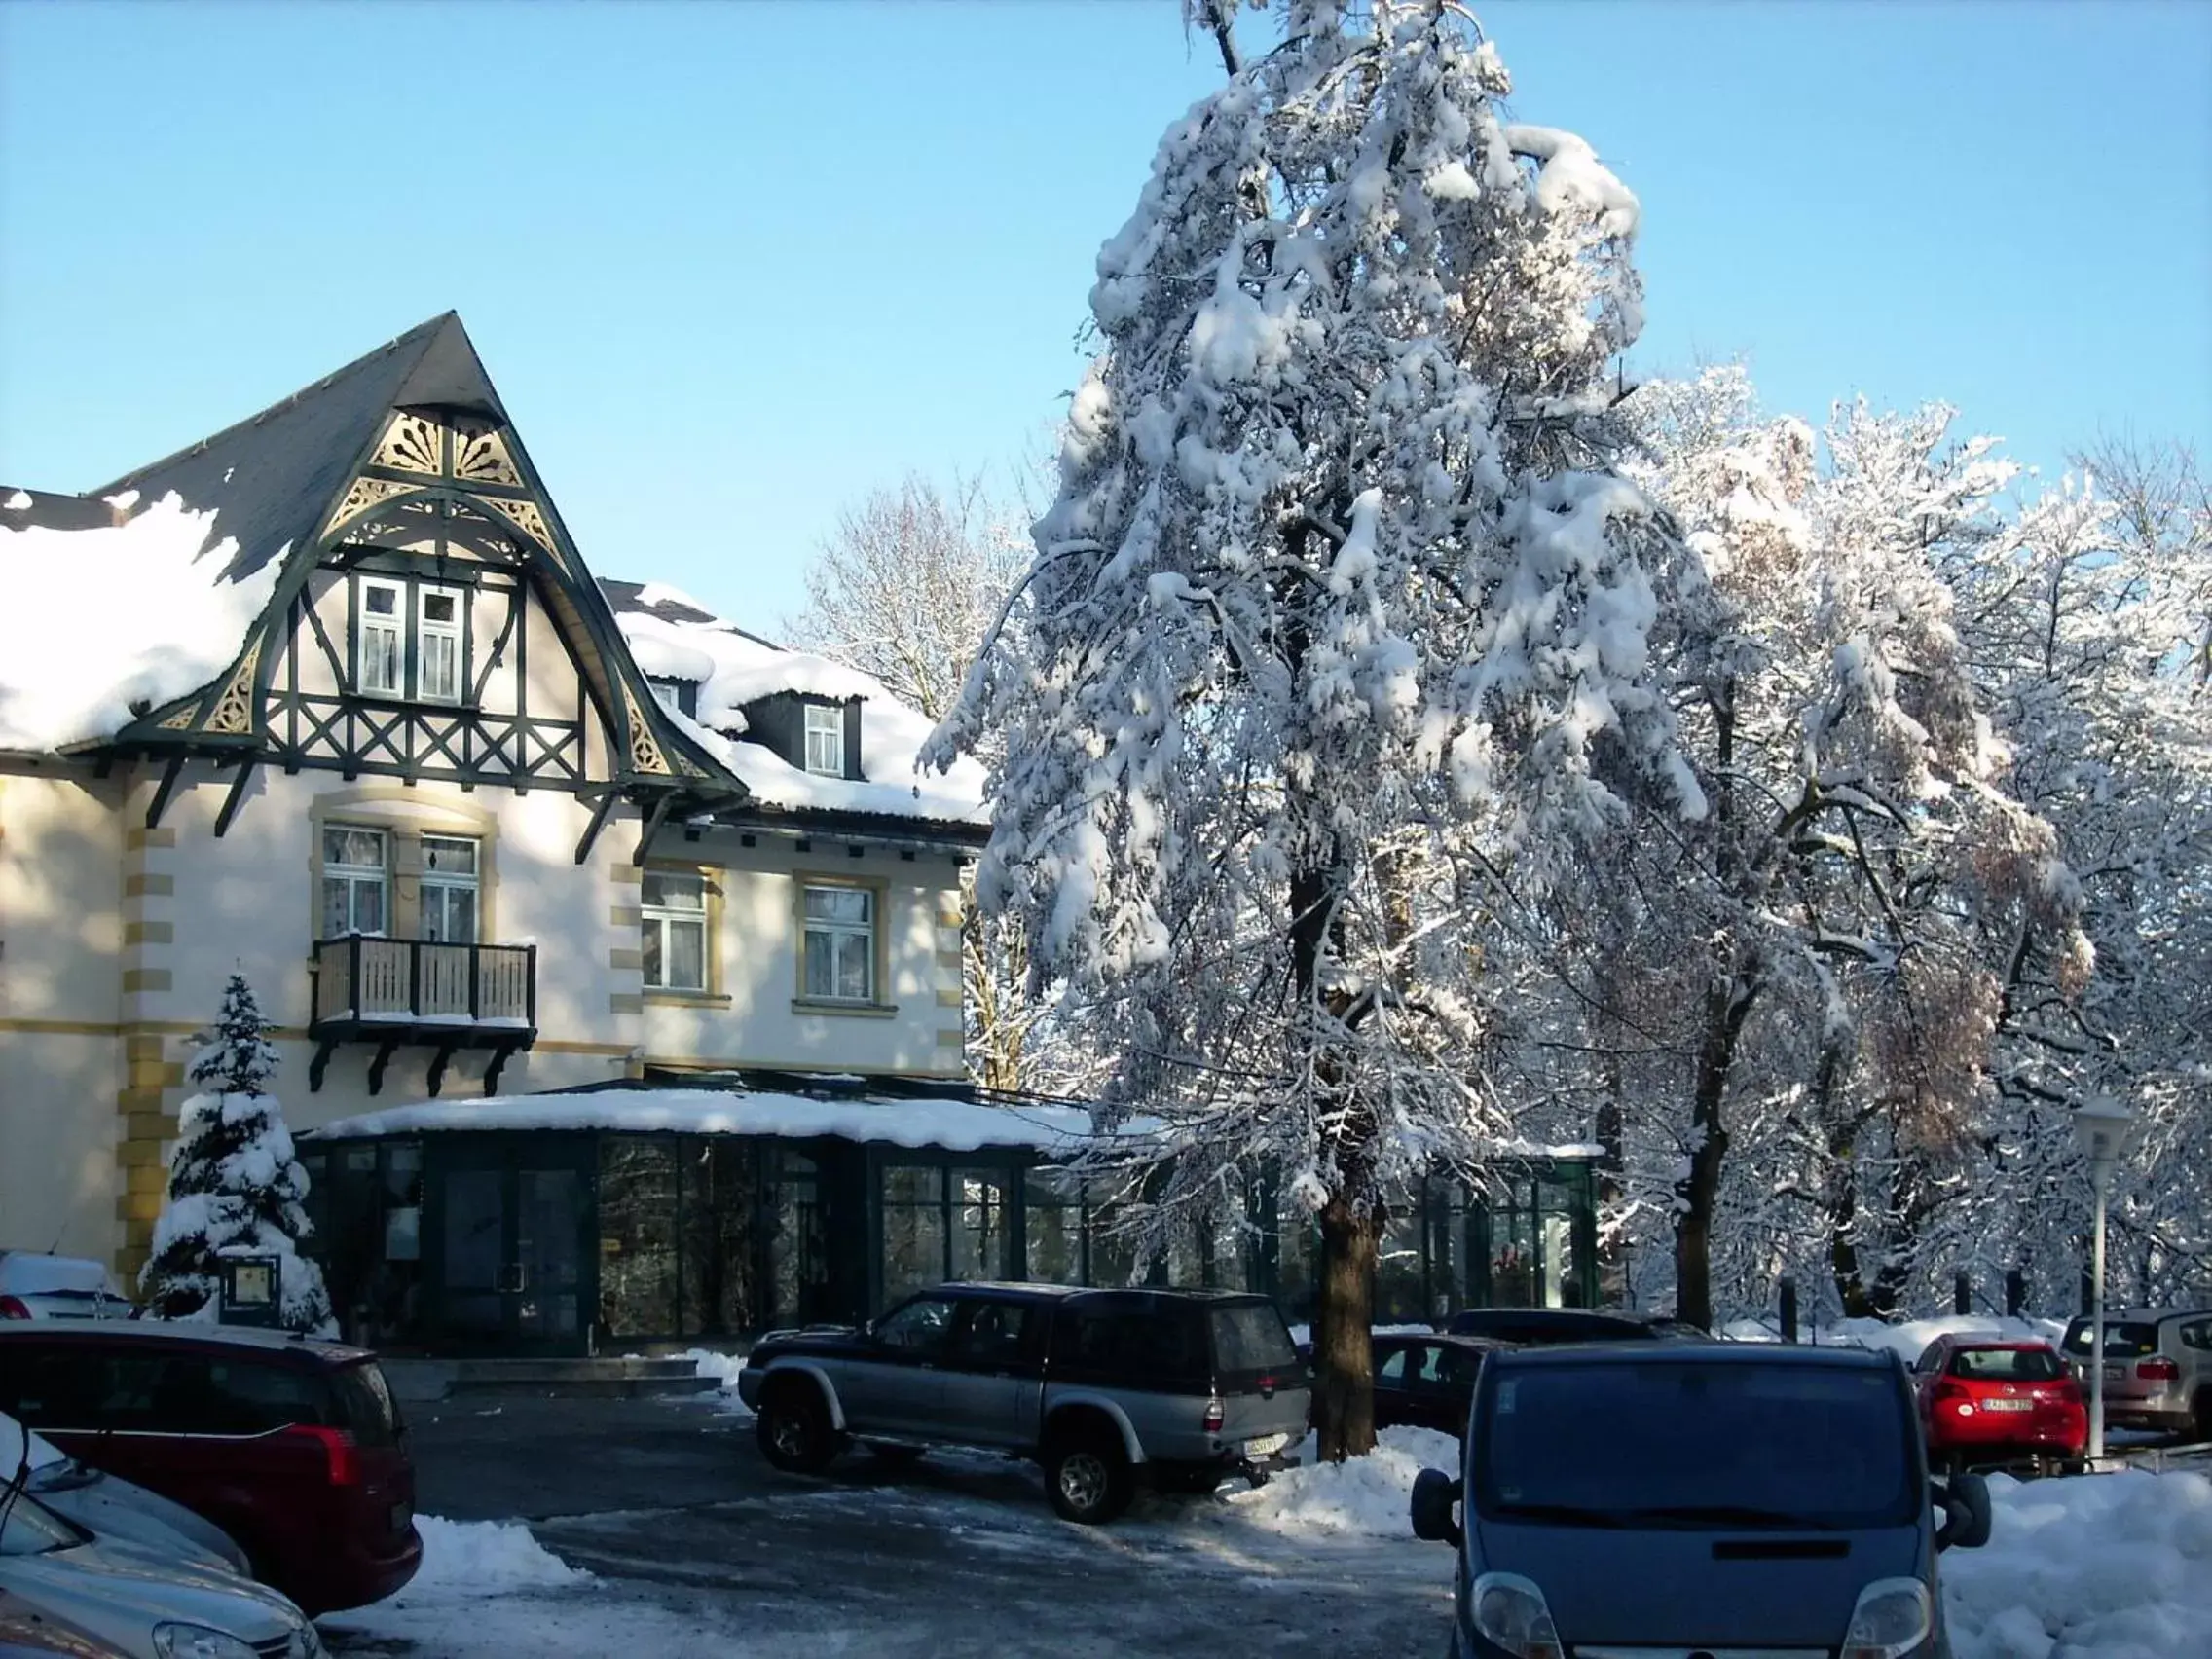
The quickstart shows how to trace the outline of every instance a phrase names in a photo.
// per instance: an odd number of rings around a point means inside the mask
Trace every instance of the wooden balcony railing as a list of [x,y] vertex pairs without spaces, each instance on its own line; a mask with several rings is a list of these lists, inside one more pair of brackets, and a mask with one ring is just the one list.
[[311,1072],[311,1088],[318,1088],[332,1047],[343,1041],[377,1042],[381,1050],[370,1073],[371,1092],[377,1091],[391,1050],[401,1044],[436,1045],[439,1049],[430,1091],[435,1095],[450,1051],[461,1048],[498,1050],[491,1083],[508,1051],[531,1046],[536,1032],[535,945],[462,944],[353,935],[315,941],[313,1011],[308,1034],[321,1045]]

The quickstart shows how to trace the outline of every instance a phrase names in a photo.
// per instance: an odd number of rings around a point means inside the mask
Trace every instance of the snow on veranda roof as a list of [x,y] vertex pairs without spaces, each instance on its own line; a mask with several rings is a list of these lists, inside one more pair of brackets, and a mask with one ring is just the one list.
[[[944,773],[916,771],[916,758],[933,731],[930,719],[893,697],[879,680],[818,655],[783,648],[715,614],[690,597],[663,584],[600,580],[639,668],[652,678],[682,681],[697,685],[696,717],[671,717],[746,785],[760,805],[787,810],[821,810],[977,826],[988,825],[984,768],[965,756]],[[780,692],[861,703],[863,780],[821,777],[792,764],[762,743],[745,740],[744,705]]]
[[1094,1136],[1089,1112],[1077,1106],[1039,1104],[1003,1105],[954,1097],[894,1097],[855,1093],[827,1099],[798,1093],[685,1087],[610,1088],[601,1090],[427,1101],[341,1119],[305,1134],[312,1141],[433,1132],[590,1130],[803,1137],[833,1136],[859,1142],[971,1153],[985,1147],[1025,1149],[1071,1157]]
[[[288,553],[311,544],[322,514],[396,406],[441,405],[506,418],[458,316],[447,312],[244,421],[78,498],[0,486],[0,749],[45,751],[112,736],[133,718],[132,701],[156,704],[181,697],[217,678],[242,648],[248,629],[267,604]],[[55,619],[74,614],[93,625],[81,630],[57,629]]]

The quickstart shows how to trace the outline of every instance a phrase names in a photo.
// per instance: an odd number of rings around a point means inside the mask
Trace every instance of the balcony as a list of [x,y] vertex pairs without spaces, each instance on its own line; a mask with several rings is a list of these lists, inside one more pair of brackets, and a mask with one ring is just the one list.
[[368,1072],[369,1093],[378,1094],[390,1055],[402,1045],[434,1048],[426,1089],[437,1096],[452,1054],[463,1049],[492,1051],[484,1089],[493,1092],[507,1057],[535,1042],[535,946],[452,943],[351,935],[314,943],[313,1012],[307,1034],[318,1045],[310,1069],[310,1090],[319,1090],[331,1052],[343,1042],[372,1043],[378,1048]]

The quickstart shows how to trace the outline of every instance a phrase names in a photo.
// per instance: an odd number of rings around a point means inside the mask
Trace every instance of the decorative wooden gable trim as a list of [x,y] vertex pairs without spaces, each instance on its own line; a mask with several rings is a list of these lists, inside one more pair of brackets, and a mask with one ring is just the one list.
[[[317,520],[319,533],[289,554],[274,597],[233,666],[215,684],[145,713],[107,748],[108,754],[220,755],[240,764],[232,807],[252,766],[264,760],[297,771],[302,765],[491,787],[564,789],[601,799],[593,833],[578,849],[579,863],[615,799],[628,797],[647,807],[654,828],[675,810],[702,811],[743,802],[744,786],[669,720],[630,656],[606,603],[560,523],[516,435],[495,417],[463,409],[393,409],[384,418]],[[508,624],[495,640],[475,642],[474,694],[456,708],[302,690],[296,653],[320,649],[341,687],[352,685],[351,666],[318,616],[310,584],[315,571],[364,571],[425,544],[442,571],[452,550],[466,553],[467,580],[509,589]],[[527,627],[515,621],[531,603],[542,604],[577,666],[588,702],[607,729],[611,777],[591,776],[584,706],[558,714],[487,714],[474,707],[486,678],[513,652],[519,681],[527,684]]]

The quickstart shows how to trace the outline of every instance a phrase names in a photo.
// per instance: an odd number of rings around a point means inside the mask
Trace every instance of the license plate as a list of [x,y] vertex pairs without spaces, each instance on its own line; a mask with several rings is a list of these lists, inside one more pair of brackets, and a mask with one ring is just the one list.
[[2106,1382],[2113,1382],[2123,1381],[2126,1375],[2126,1370],[2124,1366],[2106,1366],[2104,1372]]
[[2001,1398],[1982,1402],[1982,1410],[1994,1412],[2025,1412],[2034,1410],[2035,1402],[2027,1399],[2010,1399]]
[[390,1512],[391,1530],[394,1533],[403,1532],[411,1526],[413,1517],[412,1503],[402,1502],[393,1505]]
[[1272,1456],[1280,1452],[1289,1444],[1290,1437],[1286,1434],[1275,1434],[1248,1440],[1243,1448],[1247,1456],[1256,1458]]

